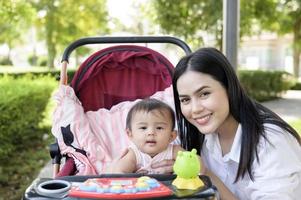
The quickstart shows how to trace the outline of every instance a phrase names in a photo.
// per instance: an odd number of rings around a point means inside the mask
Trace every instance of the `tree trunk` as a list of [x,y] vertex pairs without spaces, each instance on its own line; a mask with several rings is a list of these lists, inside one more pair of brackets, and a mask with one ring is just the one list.
[[56,50],[54,42],[53,30],[54,24],[54,15],[53,13],[54,7],[52,3],[48,4],[50,12],[49,10],[46,17],[46,39],[48,54],[47,62],[47,66],[51,69],[55,68],[54,67],[54,61],[56,54]]
[[13,63],[11,59],[11,51],[12,49],[11,45],[12,47],[11,42],[8,42],[7,46],[8,44],[8,51],[6,65],[12,65],[13,67]]
[[217,28],[216,33],[217,46],[221,52],[223,49],[223,27],[222,24],[219,31],[219,27]]
[[294,70],[294,75],[297,79],[299,76],[300,66],[300,62],[301,44],[301,17],[299,17],[296,21],[294,25],[293,34],[293,55]]
[[301,53],[299,49],[300,48],[295,48],[294,46],[293,59],[293,73],[296,78],[300,77],[299,76],[300,66],[300,53]]
[[31,65],[33,66],[37,66],[38,62],[37,64],[38,59],[36,51],[36,46],[34,43],[33,49],[32,58]]
[[53,43],[48,43],[47,41],[48,56],[47,61],[47,65],[50,69],[54,69],[54,62],[56,54],[56,51],[54,46]]
[[11,55],[11,46],[12,45],[8,44],[8,48],[7,59],[10,60],[12,59],[10,59]]

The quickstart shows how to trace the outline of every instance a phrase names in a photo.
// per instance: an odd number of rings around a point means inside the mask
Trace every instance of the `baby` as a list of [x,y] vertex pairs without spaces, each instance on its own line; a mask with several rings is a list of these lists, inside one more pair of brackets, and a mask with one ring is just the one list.
[[127,116],[126,123],[126,130],[131,142],[131,143],[126,154],[119,159],[114,165],[112,169],[114,173],[135,173],[133,172],[142,173],[157,173],[151,167],[152,164],[166,159],[175,159],[178,151],[184,151],[180,145],[174,145],[170,143],[176,139],[178,133],[174,130],[175,124],[175,118],[173,109],[163,102],[155,99],[147,99],[140,101],[131,108]]

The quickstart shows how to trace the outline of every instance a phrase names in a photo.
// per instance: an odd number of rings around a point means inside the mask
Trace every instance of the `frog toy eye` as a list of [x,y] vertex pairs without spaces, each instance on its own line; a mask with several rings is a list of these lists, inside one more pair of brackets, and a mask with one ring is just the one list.
[[181,157],[182,155],[183,157],[183,151],[178,151],[177,156]]
[[191,153],[196,154],[197,154],[197,150],[196,149],[192,149]]

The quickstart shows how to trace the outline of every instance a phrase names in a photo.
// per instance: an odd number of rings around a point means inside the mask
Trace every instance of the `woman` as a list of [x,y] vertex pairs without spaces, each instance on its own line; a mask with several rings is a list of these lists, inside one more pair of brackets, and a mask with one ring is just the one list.
[[229,62],[223,54],[214,48],[202,48],[180,60],[176,67],[173,79],[176,112],[179,125],[178,129],[183,147],[188,150],[195,148],[199,150],[206,168],[204,173],[210,176],[213,182],[218,188],[222,199],[296,199],[301,197],[301,154],[300,137],[297,132],[276,114],[253,100],[248,96],[240,84],[235,72]]

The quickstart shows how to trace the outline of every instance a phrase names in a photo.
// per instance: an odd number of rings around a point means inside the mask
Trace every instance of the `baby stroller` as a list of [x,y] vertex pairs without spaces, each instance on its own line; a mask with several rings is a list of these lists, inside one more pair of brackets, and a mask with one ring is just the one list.
[[[119,45],[106,48],[99,51],[90,56],[78,69],[73,78],[70,85],[74,90],[76,95],[80,101],[85,112],[98,110],[100,108],[110,109],[112,106],[124,101],[132,101],[136,99],[142,99],[150,96],[156,92],[164,90],[171,85],[172,78],[173,66],[163,55],[149,48],[135,45]],[[123,43],[169,43],[174,44],[182,48],[187,55],[191,51],[188,45],[179,39],[172,37],[98,37],[96,38],[85,38],[78,40],[73,43],[65,50],[62,61],[61,79],[60,81],[66,83],[66,70],[69,56],[73,50],[83,45],[90,44]],[[76,169],[73,158],[67,158],[64,167],[59,171],[61,155],[57,143],[50,145],[50,154],[52,158],[54,166],[54,177],[57,177],[76,174]]]
[[[168,43],[173,44],[181,48],[188,55],[191,51],[189,46],[183,41],[173,37],[146,37],[104,37],[84,38],[76,41],[68,46],[65,51],[63,56],[60,80],[61,84],[67,84],[67,80],[66,71],[69,57],[72,51],[77,48],[84,45],[91,44],[125,43],[127,44],[113,46],[103,49],[91,55],[88,59],[84,61],[76,72],[70,84],[74,91],[85,113],[102,109],[113,109],[115,105],[128,101],[132,101],[145,98],[171,87],[172,80],[173,66],[170,61],[161,54],[147,47],[135,45],[128,45],[134,43]],[[78,182],[86,180],[89,176],[73,176],[79,171],[76,164],[74,157],[65,155],[66,159],[64,166],[60,170],[60,163],[62,156],[58,143],[50,144],[50,154],[52,158],[54,166],[54,178]],[[70,129],[70,124],[61,128],[62,136],[61,140],[65,146],[72,148],[77,155],[86,156],[86,151],[73,145],[73,141],[77,140]],[[110,158],[120,154],[122,143],[117,141],[123,141],[126,134],[121,134],[113,131],[115,137],[110,140],[105,138],[104,146],[108,146],[108,149],[114,151]],[[208,178],[204,177],[206,188],[198,198],[203,197],[212,197],[216,191]],[[170,184],[170,180],[176,177],[173,175],[150,175],[161,181],[166,181]],[[134,174],[118,175],[104,174],[100,177],[135,177],[140,175]],[[113,146],[116,141],[118,145]],[[118,125],[114,124],[113,129]]]

